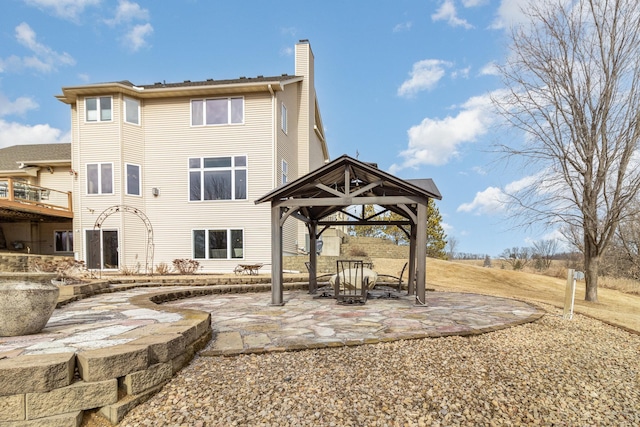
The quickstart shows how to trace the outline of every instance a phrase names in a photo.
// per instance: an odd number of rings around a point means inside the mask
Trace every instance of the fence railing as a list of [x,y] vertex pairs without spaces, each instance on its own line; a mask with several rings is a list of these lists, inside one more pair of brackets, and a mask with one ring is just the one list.
[[4,200],[10,202],[14,202],[70,212],[72,211],[72,198],[71,193],[34,185],[11,178],[0,178],[0,201]]

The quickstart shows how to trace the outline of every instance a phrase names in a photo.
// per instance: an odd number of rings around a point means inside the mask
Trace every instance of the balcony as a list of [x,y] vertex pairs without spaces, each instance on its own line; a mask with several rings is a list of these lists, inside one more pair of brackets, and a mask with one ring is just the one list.
[[0,221],[4,220],[8,220],[12,221],[37,219],[42,220],[57,220],[65,218],[69,219],[73,218],[72,205],[72,193],[60,191],[54,189],[32,185],[27,183],[10,178],[0,179]]

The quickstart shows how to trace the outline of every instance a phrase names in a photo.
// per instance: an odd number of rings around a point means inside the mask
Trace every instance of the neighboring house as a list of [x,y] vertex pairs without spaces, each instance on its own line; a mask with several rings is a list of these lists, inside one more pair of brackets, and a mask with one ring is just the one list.
[[51,144],[18,145],[0,149],[0,250],[6,250],[42,254],[73,255],[74,248],[73,239],[71,193],[73,178],[71,167],[71,143]]
[[[171,263],[175,259],[194,259],[199,261],[204,272],[230,272],[239,263],[269,263],[271,258],[270,211],[268,206],[255,205],[254,201],[285,182],[293,180],[326,163],[329,157],[314,85],[314,58],[308,41],[300,41],[295,49],[295,75],[199,81],[176,83],[160,83],[138,86],[126,81],[65,87],[57,99],[71,106],[72,140],[72,169],[78,173],[73,179],[74,245],[76,256],[86,261],[89,268],[112,270],[125,268],[142,272],[148,267],[148,236],[153,238],[153,263]],[[292,219],[285,226],[283,245],[284,253],[295,254],[308,238],[304,224]]]

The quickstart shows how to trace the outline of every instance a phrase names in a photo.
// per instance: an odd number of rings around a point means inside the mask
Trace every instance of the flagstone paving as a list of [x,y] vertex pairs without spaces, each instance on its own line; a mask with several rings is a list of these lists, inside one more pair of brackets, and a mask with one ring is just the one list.
[[[404,296],[394,299],[369,299],[365,305],[338,305],[334,299],[315,298],[303,290],[285,291],[285,306],[270,306],[270,292],[209,295],[170,302],[170,306],[200,310],[211,313],[214,338],[202,355],[224,355],[363,344],[376,342],[449,335],[467,335],[491,331],[535,320],[542,316],[542,312],[530,304],[514,300],[481,295],[444,292],[428,292],[426,306],[417,306],[412,297]],[[98,295],[68,304],[56,310],[44,330],[34,335],[14,337],[0,337],[0,358],[29,354],[46,354],[66,352],[76,352],[127,343],[153,331],[153,324],[177,322],[183,318],[180,314],[139,308],[129,303],[130,298],[148,293],[189,289],[189,287],[150,286]]]
[[428,293],[426,306],[417,306],[413,297],[404,296],[394,299],[369,299],[365,305],[338,305],[334,299],[315,298],[304,291],[290,291],[285,294],[285,306],[270,306],[270,293],[238,294],[229,294],[213,297],[199,297],[168,303],[172,306],[201,310],[211,313],[214,339],[200,355],[209,356],[328,347],[451,335],[470,335],[492,331],[538,319],[543,314],[540,310],[526,303],[509,299],[481,295],[444,292]]

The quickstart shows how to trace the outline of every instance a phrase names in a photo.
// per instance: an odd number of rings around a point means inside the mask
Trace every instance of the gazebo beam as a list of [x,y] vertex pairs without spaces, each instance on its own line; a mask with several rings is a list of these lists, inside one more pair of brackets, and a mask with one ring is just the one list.
[[396,205],[401,204],[415,204],[423,203],[425,199],[415,196],[370,196],[368,197],[345,197],[323,198],[286,199],[272,202],[273,205],[285,207],[325,206],[340,206],[363,205],[378,205],[382,206],[392,204]]

